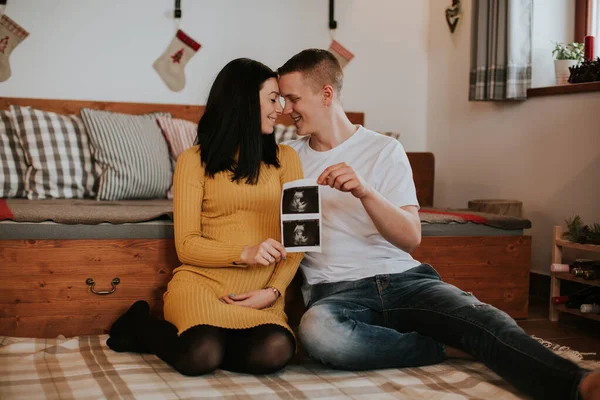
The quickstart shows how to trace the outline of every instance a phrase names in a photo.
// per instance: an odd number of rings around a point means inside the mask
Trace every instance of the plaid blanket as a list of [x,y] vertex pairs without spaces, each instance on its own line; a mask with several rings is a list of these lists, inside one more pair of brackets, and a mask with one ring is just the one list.
[[39,339],[0,337],[0,396],[1,400],[22,399],[252,399],[395,399],[399,398],[422,399],[517,399],[524,398],[503,380],[479,362],[455,360],[432,366],[417,368],[391,369],[363,372],[349,372],[332,370],[313,363],[287,366],[281,373],[265,376],[254,376],[227,372],[219,370],[210,375],[192,378],[180,375],[155,356],[113,352],[105,345],[106,335],[73,338]]
[[422,223],[437,224],[460,223],[459,224],[471,223],[482,224],[497,228],[508,230],[523,229],[527,229],[531,228],[531,221],[527,219],[489,213],[477,212],[466,209],[446,209],[420,208],[419,213],[420,219]]
[[[86,337],[43,339],[0,337],[0,399],[177,399],[351,399],[426,399],[447,400],[470,399],[524,399],[510,385],[482,364],[474,361],[454,360],[431,366],[419,368],[390,369],[362,372],[337,371],[312,363],[288,366],[280,373],[264,376],[238,374],[219,370],[210,375],[191,378],[179,374],[155,356],[113,352],[105,344],[108,335]],[[558,354],[574,361],[589,369],[599,368],[598,361],[585,361],[581,354],[566,347],[555,345],[534,336],[538,341]]]

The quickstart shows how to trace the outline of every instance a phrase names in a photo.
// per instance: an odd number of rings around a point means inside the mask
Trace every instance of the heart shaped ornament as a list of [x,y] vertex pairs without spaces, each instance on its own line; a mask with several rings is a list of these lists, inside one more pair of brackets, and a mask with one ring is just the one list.
[[452,5],[446,8],[445,13],[445,17],[451,33],[454,33],[457,25],[459,21],[461,13],[461,4],[460,0],[453,0]]

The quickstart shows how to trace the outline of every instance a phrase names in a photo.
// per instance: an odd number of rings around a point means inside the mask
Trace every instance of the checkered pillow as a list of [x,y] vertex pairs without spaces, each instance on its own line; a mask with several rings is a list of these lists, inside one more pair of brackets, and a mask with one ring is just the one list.
[[277,124],[274,128],[275,139],[277,143],[282,143],[289,140],[293,140],[298,139],[297,131],[296,127],[292,125],[286,126],[281,124]]
[[27,168],[25,155],[12,122],[9,111],[0,110],[0,198],[17,197],[25,197],[25,186],[24,182],[25,174]]
[[102,172],[100,176],[97,196],[98,200],[117,200],[165,198],[168,190],[172,183],[172,175],[173,171],[167,144],[156,121],[157,116],[171,116],[167,113],[157,113],[141,115],[133,115],[83,108],[80,113],[92,144],[92,153],[96,162],[101,165]]
[[400,140],[400,133],[398,132],[380,132],[380,134],[391,137],[397,140]]
[[62,115],[35,109],[29,107],[11,106],[11,113],[17,134],[23,146],[28,165],[25,180],[26,196],[30,199],[65,198],[82,198],[94,196],[95,172],[89,146],[88,138],[81,120],[77,115]]
[[[171,159],[175,163],[181,153],[193,145],[197,135],[197,124],[186,120],[160,116],[156,118],[169,147]],[[173,199],[173,190],[172,185],[167,194],[168,199]]]

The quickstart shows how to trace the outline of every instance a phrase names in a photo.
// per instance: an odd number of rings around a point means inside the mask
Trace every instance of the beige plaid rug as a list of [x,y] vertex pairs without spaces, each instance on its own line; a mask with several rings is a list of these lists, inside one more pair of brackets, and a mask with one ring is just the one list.
[[277,374],[258,377],[221,371],[207,376],[191,378],[180,375],[155,356],[112,352],[105,344],[107,335],[65,339],[37,339],[0,337],[0,400],[23,399],[253,399],[436,399],[523,399],[505,382],[481,363],[457,360],[422,368],[389,369],[365,372],[348,372],[332,370],[316,364],[292,365]]

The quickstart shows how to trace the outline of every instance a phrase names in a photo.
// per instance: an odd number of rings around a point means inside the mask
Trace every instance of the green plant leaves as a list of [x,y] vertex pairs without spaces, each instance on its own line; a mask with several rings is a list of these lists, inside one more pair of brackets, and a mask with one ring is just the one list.
[[552,53],[556,60],[577,60],[580,64],[583,60],[584,56],[584,44],[575,42],[567,44],[554,42],[555,46]]

